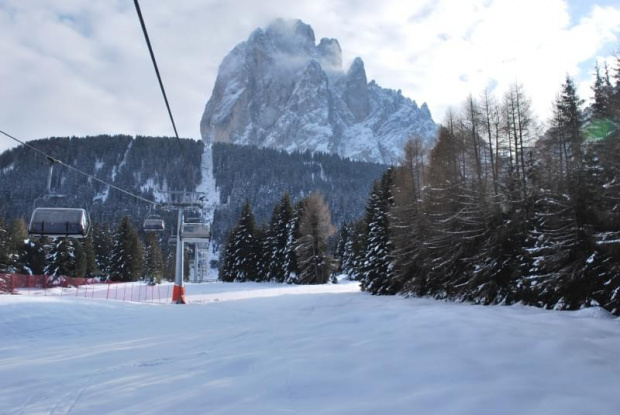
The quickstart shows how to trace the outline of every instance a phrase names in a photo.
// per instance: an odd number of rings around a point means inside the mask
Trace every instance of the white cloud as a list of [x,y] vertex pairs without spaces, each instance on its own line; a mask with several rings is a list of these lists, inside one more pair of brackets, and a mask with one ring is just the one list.
[[[257,27],[264,26],[275,17],[299,18],[312,25],[317,36],[339,38],[347,65],[358,55],[364,59],[369,79],[374,79],[382,86],[399,89],[420,103],[426,101],[438,122],[448,106],[458,105],[470,92],[477,94],[491,83],[500,94],[512,81],[519,80],[534,99],[534,109],[545,117],[566,73],[575,76],[584,97],[588,98],[591,69],[582,65],[598,55],[603,56],[620,29],[620,7],[592,7],[588,15],[571,20],[566,3],[560,0],[493,0],[404,2],[400,0],[316,0],[312,2],[291,2],[283,0],[241,1],[181,0],[173,2],[142,0],[141,4],[180,135],[199,138],[199,121],[215,80],[218,66],[225,54]],[[109,133],[173,135],[131,0],[88,2],[80,0],[5,0],[0,3],[0,78],[0,128],[26,139],[60,135],[79,135]],[[1,138],[0,151],[14,145]]]

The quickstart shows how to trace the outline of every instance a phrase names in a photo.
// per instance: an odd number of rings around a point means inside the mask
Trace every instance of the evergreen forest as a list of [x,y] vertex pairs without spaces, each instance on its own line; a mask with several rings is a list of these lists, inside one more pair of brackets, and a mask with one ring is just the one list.
[[556,309],[575,309],[591,306],[600,306],[615,314],[620,315],[620,59],[614,71],[606,66],[595,68],[595,81],[592,86],[593,104],[586,107],[571,78],[566,77],[553,104],[553,117],[545,127],[541,127],[523,85],[515,82],[503,97],[496,97],[488,93],[467,97],[460,109],[449,112],[439,131],[436,146],[426,153],[415,138],[407,143],[403,160],[388,170],[375,183],[366,203],[365,215],[341,227],[336,248],[340,271],[360,280],[363,289],[373,294],[420,296],[485,304],[523,304]]

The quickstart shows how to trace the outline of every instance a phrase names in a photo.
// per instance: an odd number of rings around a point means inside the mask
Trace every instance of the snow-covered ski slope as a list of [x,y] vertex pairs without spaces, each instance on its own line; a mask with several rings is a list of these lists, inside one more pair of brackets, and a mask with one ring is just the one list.
[[620,321],[599,311],[559,312],[523,307],[486,307],[398,297],[374,297],[360,292],[355,283],[304,287],[266,284],[212,284],[188,285],[189,305],[134,303],[67,296],[0,296],[0,414],[376,414],[562,414],[616,414],[620,405]]

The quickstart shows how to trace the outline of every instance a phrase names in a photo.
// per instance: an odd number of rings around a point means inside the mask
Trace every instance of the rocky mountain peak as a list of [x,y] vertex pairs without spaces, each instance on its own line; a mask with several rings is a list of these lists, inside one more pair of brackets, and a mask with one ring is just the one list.
[[337,70],[342,71],[342,51],[339,43],[336,39],[322,38],[320,42],[317,47],[318,54],[325,69]]
[[277,148],[289,151],[299,150],[322,151],[360,160],[387,163],[395,162],[401,156],[405,140],[414,133],[429,140],[433,138],[437,127],[431,117],[427,106],[418,107],[415,102],[392,90],[382,88],[373,81],[368,83],[364,63],[361,58],[355,58],[348,70],[344,72],[342,50],[338,41],[332,38],[322,38],[317,45],[312,27],[302,21],[278,19],[265,28],[253,31],[248,40],[237,45],[224,59],[220,67],[213,92],[206,106],[201,122],[201,132],[203,139],[210,142],[218,141]]
[[265,31],[266,36],[270,39],[277,48],[283,51],[293,54],[297,54],[302,50],[311,54],[315,46],[315,35],[311,26],[304,23],[300,20],[293,20],[277,19],[269,25]]
[[370,111],[370,105],[368,91],[368,84],[363,62],[361,58],[356,57],[347,72],[346,77],[346,88],[344,94],[344,99],[347,105],[347,106],[358,122],[364,120],[368,115]]

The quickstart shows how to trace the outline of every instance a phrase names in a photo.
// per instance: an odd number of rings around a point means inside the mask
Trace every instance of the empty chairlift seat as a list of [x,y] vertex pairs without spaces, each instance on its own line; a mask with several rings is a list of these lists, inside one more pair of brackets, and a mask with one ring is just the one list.
[[199,243],[202,242],[207,242],[211,237],[209,224],[205,223],[183,223],[181,236],[182,236],[184,242],[190,243],[195,242]]
[[85,209],[73,208],[36,208],[33,213],[30,221],[28,231],[31,236],[86,238],[90,229],[90,223],[88,215]]
[[144,220],[143,225],[143,230],[149,232],[153,232],[164,231],[165,229],[165,223],[163,219],[159,218],[148,218]]

